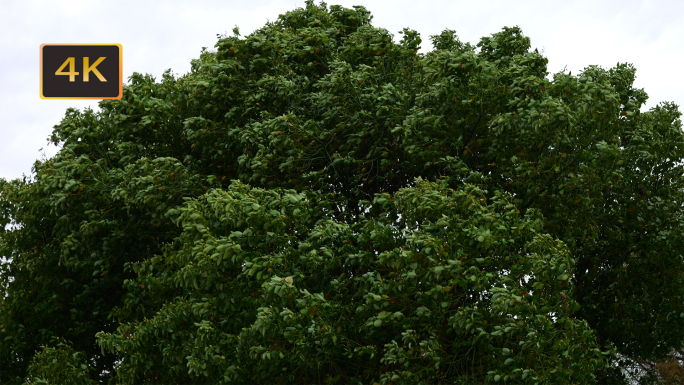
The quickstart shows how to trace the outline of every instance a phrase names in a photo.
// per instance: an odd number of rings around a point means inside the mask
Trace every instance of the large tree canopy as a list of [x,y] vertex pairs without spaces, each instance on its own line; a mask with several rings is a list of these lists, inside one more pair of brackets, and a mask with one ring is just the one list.
[[635,68],[625,63],[608,70],[593,66],[578,74],[547,74],[546,61],[517,27],[503,29],[475,45],[461,42],[450,29],[431,37],[434,50],[421,54],[419,33],[406,28],[397,42],[389,31],[371,25],[371,14],[363,7],[346,8],[308,2],[305,7],[287,13],[248,36],[220,36],[214,52],[204,50],[187,75],[177,77],[167,72],[160,83],[148,76],[133,74],[121,100],[100,101],[101,112],[69,110],[50,138],[61,150],[52,158],[36,162],[33,176],[1,183],[0,215],[7,225],[0,237],[0,254],[8,259],[0,271],[0,381],[4,384],[37,383],[195,384],[218,383],[504,383],[557,384],[624,383],[631,363],[658,362],[684,346],[683,172],[684,143],[678,106],[667,102],[641,113],[647,93],[633,87]]

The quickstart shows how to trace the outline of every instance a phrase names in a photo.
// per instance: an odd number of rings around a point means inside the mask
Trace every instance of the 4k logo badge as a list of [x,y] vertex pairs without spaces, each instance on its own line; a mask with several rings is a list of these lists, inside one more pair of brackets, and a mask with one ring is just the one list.
[[45,99],[121,99],[123,86],[122,69],[122,46],[118,44],[41,44],[40,49],[40,98]]

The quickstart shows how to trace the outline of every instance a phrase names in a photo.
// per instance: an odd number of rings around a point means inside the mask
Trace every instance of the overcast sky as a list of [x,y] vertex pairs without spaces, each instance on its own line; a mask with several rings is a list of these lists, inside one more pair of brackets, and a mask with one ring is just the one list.
[[[33,162],[41,157],[40,148],[49,158],[59,150],[47,143],[52,127],[59,123],[67,107],[98,109],[96,100],[42,100],[39,96],[39,46],[44,43],[118,43],[123,45],[124,80],[134,72],[148,73],[159,79],[168,67],[178,74],[189,72],[191,59],[197,58],[202,47],[213,48],[218,34],[229,33],[236,24],[244,36],[280,14],[304,5],[302,0],[245,1],[219,0],[166,1],[126,0],[51,1],[0,0],[0,177],[10,179],[30,175]],[[481,37],[497,32],[504,26],[519,26],[532,42],[532,46],[547,55],[551,74],[566,69],[575,73],[592,64],[608,68],[619,62],[632,62],[637,68],[636,86],[645,89],[650,96],[647,109],[662,101],[672,101],[682,106],[684,101],[684,1],[587,1],[519,0],[515,1],[361,0],[328,2],[345,6],[364,5],[374,16],[373,25],[390,30],[399,41],[398,31],[405,27],[417,30],[423,37],[423,51],[431,48],[428,37],[448,28],[457,31],[462,41],[477,43]]]

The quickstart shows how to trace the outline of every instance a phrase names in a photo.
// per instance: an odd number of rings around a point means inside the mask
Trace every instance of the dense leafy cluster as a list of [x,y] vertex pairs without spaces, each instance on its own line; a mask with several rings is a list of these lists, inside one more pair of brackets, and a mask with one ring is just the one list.
[[647,112],[639,112],[647,97],[643,90],[632,88],[636,70],[625,63],[608,70],[590,66],[577,76],[562,72],[548,77],[546,62],[518,28],[506,28],[474,45],[460,42],[453,30],[431,37],[434,49],[422,55],[420,34],[405,28],[399,42],[386,30],[372,26],[370,13],[363,7],[346,8],[308,2],[305,7],[287,13],[248,36],[220,36],[214,52],[204,50],[189,74],[177,78],[168,71],[158,83],[151,76],[132,75],[121,100],[100,102],[101,112],[69,110],[50,140],[63,147],[55,157],[36,162],[32,177],[1,182],[0,219],[9,225],[0,237],[0,253],[8,259],[0,272],[5,297],[0,302],[0,382],[5,383],[316,383],[518,383],[545,384],[626,383],[624,367],[662,359],[684,346],[684,235],[682,231],[684,137],[677,106],[665,102]]

